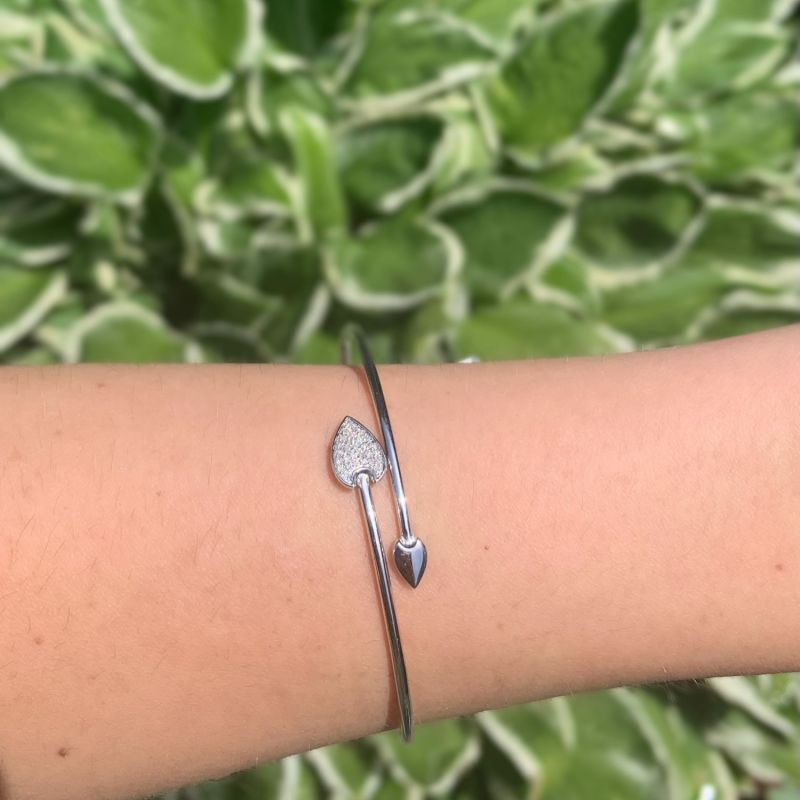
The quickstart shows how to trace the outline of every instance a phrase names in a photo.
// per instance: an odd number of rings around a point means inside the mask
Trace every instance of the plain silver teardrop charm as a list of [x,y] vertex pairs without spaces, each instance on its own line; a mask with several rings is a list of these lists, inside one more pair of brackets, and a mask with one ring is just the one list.
[[424,543],[419,539],[410,544],[401,539],[395,543],[393,554],[396,567],[405,580],[414,588],[418,586],[424,573],[427,563],[427,552]]

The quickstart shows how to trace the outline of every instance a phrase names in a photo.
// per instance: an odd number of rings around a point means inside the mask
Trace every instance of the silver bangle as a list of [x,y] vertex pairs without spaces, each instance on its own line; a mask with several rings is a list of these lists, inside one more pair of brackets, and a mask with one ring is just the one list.
[[388,467],[391,477],[401,534],[394,546],[394,561],[399,573],[414,588],[419,585],[427,564],[427,552],[423,543],[411,530],[407,501],[388,412],[377,369],[364,336],[360,331],[353,329],[345,334],[342,346],[342,361],[347,364],[350,360],[350,337],[353,336],[358,344],[384,441],[385,451],[370,431],[362,423],[347,415],[340,425],[334,438],[331,451],[333,471],[339,481],[346,486],[358,489],[369,533],[382,605],[386,631],[388,637],[403,738],[407,742],[411,738],[413,723],[412,707],[407,675],[392,593],[391,582],[370,485],[382,478]]

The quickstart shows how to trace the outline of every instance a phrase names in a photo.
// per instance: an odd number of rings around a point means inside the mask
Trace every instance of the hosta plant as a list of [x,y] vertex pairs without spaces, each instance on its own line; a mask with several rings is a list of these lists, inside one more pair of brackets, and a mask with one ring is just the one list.
[[[543,357],[616,352],[694,342],[800,321],[797,11],[785,0],[95,0],[5,0],[0,7],[0,351],[6,364],[92,361],[321,362],[337,360],[340,329],[355,319],[367,328],[381,359],[417,361]],[[317,751],[171,795],[209,798],[424,797],[658,800],[800,799],[800,682],[790,674],[614,690],[557,699],[423,726],[409,748],[390,733]]]

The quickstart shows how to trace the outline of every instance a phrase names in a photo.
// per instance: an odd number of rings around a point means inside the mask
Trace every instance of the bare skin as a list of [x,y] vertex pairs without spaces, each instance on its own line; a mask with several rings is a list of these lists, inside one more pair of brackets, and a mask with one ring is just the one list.
[[[356,495],[336,483],[328,464],[330,441],[346,413],[377,429],[364,380],[355,370],[334,367],[96,366],[4,369],[0,377],[0,792],[2,800],[128,798],[221,775],[284,755],[396,726],[392,681],[370,556]],[[591,688],[681,678],[800,669],[800,325],[709,344],[618,356],[439,367],[382,368],[416,530],[429,547],[429,570],[417,591],[393,581],[418,722]],[[374,488],[387,548],[396,535],[390,488],[386,479]]]

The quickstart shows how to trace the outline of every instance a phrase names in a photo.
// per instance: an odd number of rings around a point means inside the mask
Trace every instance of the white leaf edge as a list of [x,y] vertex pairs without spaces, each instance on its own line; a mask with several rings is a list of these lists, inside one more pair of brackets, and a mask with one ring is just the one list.
[[45,172],[25,158],[14,141],[0,129],[0,165],[21,180],[39,189],[56,194],[114,201],[127,206],[132,206],[138,203],[150,179],[154,164],[154,158],[163,137],[163,129],[159,118],[154,110],[124,86],[106,78],[100,78],[83,70],[51,66],[46,66],[0,78],[0,92],[12,83],[33,77],[69,77],[84,80],[127,106],[151,129],[154,138],[153,157],[145,170],[142,180],[124,190],[110,190],[93,181],[80,181],[61,177]]
[[158,82],[176,93],[198,100],[211,100],[224,95],[232,85],[235,70],[250,60],[261,42],[261,27],[265,14],[265,8],[259,0],[240,0],[245,5],[245,22],[246,30],[238,52],[234,58],[234,68],[224,71],[212,84],[201,83],[188,79],[175,70],[164,65],[151,55],[140,43],[134,29],[130,26],[121,9],[120,0],[99,0],[111,27],[132,58],[142,70]]
[[[513,145],[504,146],[500,140],[500,145],[512,161],[524,169],[536,169],[549,165],[563,157],[582,140],[586,127],[590,120],[602,115],[611,104],[624,85],[628,72],[644,42],[645,32],[640,18],[638,28],[633,34],[625,47],[615,73],[609,83],[597,98],[592,106],[588,108],[572,133],[562,140],[533,154]],[[529,38],[521,43],[508,57],[511,58],[528,43],[545,32],[562,24],[572,18],[588,12],[598,11],[604,8],[622,4],[626,0],[582,0],[573,5],[556,9],[539,20],[534,32]]]
[[[686,726],[692,733],[697,735],[697,739],[705,748],[705,763],[713,780],[717,781],[718,787],[706,782],[700,789],[700,793],[696,795],[689,792],[692,786],[688,785],[684,765],[676,766],[673,760],[672,747],[654,721],[650,710],[644,700],[645,695],[642,690],[629,687],[620,687],[610,690],[628,711],[644,737],[648,741],[656,760],[666,772],[669,795],[672,800],[682,800],[687,796],[702,798],[707,795],[718,800],[736,800],[738,795],[734,779],[729,767],[721,755],[688,725],[676,707],[662,706],[654,699],[649,701],[656,704],[663,715],[664,724],[670,726],[671,719],[677,719],[678,723]],[[673,727],[671,733],[677,734]]]
[[57,271],[32,303],[11,323],[0,327],[0,351],[6,350],[33,329],[55,305],[63,299],[66,294],[68,286],[67,275],[62,271]]
[[366,46],[368,26],[364,22],[357,31],[355,42],[343,60],[339,72],[334,81],[335,90],[342,92],[341,104],[343,109],[355,115],[360,113],[387,114],[412,106],[420,105],[433,96],[456,88],[461,85],[480,78],[488,72],[497,54],[495,48],[488,46],[484,39],[476,36],[474,30],[460,25],[454,25],[451,17],[442,14],[426,15],[423,11],[407,10],[395,15],[390,23],[397,27],[435,19],[440,23],[441,29],[461,34],[486,52],[486,60],[464,60],[442,68],[429,80],[418,85],[387,93],[371,94],[364,96],[348,96],[344,90],[356,69]]
[[405,182],[395,187],[373,201],[372,206],[380,213],[386,215],[396,212],[411,200],[420,195],[435,179],[445,154],[445,147],[448,130],[448,121],[444,115],[435,111],[406,109],[400,113],[390,115],[357,119],[341,127],[337,132],[342,136],[351,132],[357,133],[365,129],[376,128],[412,122],[421,118],[433,119],[441,125],[435,142],[432,147],[426,163],[420,171]]
[[[397,758],[389,734],[384,733],[371,737],[380,758],[393,779],[408,790],[423,792],[430,797],[444,797],[449,796],[456,784],[480,758],[482,751],[478,726],[467,722],[468,727],[465,733],[465,740],[461,751],[455,754],[452,760],[440,775],[427,784],[420,784],[414,779]],[[458,720],[449,720],[449,722],[460,724]]]
[[709,200],[705,188],[693,178],[669,169],[670,165],[662,162],[668,171],[661,171],[659,162],[655,161],[649,164],[642,162],[614,171],[605,180],[588,184],[576,209],[576,236],[580,221],[580,210],[586,200],[602,195],[613,195],[619,185],[627,180],[639,177],[650,177],[669,187],[684,190],[698,202],[696,213],[675,239],[671,247],[659,256],[641,264],[627,264],[623,266],[610,266],[606,263],[602,263],[583,251],[575,240],[574,246],[575,252],[581,255],[589,266],[590,281],[596,289],[609,290],[657,279],[668,268],[679,261],[691,248],[705,227],[709,208]]
[[[526,287],[534,296],[542,275],[550,265],[565,253],[573,237],[575,220],[569,199],[561,193],[554,192],[522,179],[501,177],[491,179],[480,184],[459,189],[444,196],[432,206],[431,212],[438,216],[449,211],[484,205],[495,195],[520,195],[533,198],[560,210],[560,217],[554,222],[547,235],[532,248],[529,259],[516,274],[510,277],[500,290],[499,299],[509,299],[520,287]],[[458,235],[442,220],[438,221],[458,239]]]
[[[430,219],[410,221],[411,226],[418,227],[439,239],[443,246],[445,257],[445,274],[441,283],[437,285],[406,294],[399,294],[384,292],[372,292],[362,289],[355,280],[342,277],[330,246],[324,249],[322,261],[323,273],[327,282],[336,298],[352,308],[368,312],[383,311],[404,311],[420,305],[427,301],[443,294],[447,285],[452,282],[461,271],[464,263],[464,252],[460,242],[454,234],[442,224]],[[367,233],[370,229],[380,226],[380,222],[362,229],[359,234]]]
[[178,343],[184,343],[184,358],[187,362],[196,363],[202,360],[201,349],[193,342],[187,339],[179,332],[169,328],[157,314],[134,302],[125,300],[117,300],[96,307],[80,319],[68,330],[61,346],[62,356],[67,363],[78,363],[81,359],[84,337],[98,328],[106,322],[119,319],[132,319],[140,322],[154,330],[172,335]]
[[[335,755],[339,747],[347,747],[347,745],[333,745],[314,749],[305,754],[306,759],[313,765],[320,779],[327,789],[334,794],[334,797],[352,797],[355,789],[339,771]],[[383,780],[383,772],[375,764],[368,770],[364,781],[355,793],[355,797],[372,797],[379,789]]]
[[789,739],[793,736],[794,727],[791,721],[772,708],[758,693],[756,689],[745,676],[726,676],[708,678],[707,683],[718,695],[731,704],[736,706],[773,731]]

